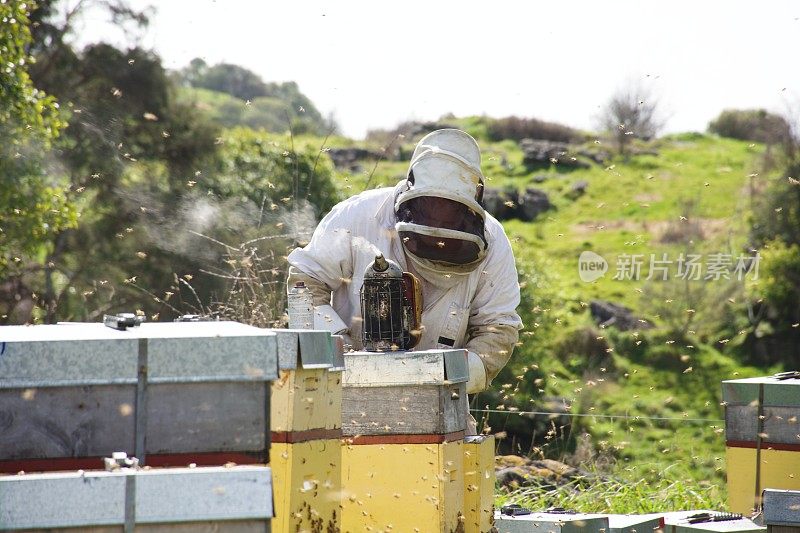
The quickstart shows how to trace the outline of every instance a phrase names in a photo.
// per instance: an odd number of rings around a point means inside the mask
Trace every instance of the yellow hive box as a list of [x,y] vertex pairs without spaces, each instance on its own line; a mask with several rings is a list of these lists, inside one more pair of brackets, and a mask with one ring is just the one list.
[[463,457],[464,443],[460,440],[451,442],[414,444],[354,444],[359,438],[345,440],[342,446],[342,532],[353,533],[385,531],[416,533],[429,533],[463,531],[465,517],[462,512],[464,497]]
[[[277,334],[279,375],[278,379],[272,383],[270,410],[270,424],[273,435],[277,432],[293,432],[323,429],[341,429],[341,368],[334,367],[334,344],[328,332],[307,330],[274,330]],[[279,439],[290,442],[297,439]]]
[[493,527],[495,476],[495,443],[494,436],[481,435],[466,437],[464,441],[464,461],[463,459],[465,533],[490,533]]
[[[728,475],[729,505],[731,512],[749,515],[754,507],[755,497],[754,488],[756,484],[756,452],[754,448],[737,447],[727,446],[726,455]],[[772,449],[766,448],[761,450],[760,485],[761,490],[767,488],[789,490],[800,490],[800,452]]]
[[272,432],[302,432],[316,429],[341,430],[341,370],[326,368],[298,368],[291,370],[280,370],[279,378],[271,384],[270,424]]
[[273,471],[275,502],[275,517],[273,531],[282,533],[339,531],[341,514],[340,507],[341,477],[341,422],[342,368],[333,366],[335,362],[334,344],[328,331],[276,330],[278,338],[278,354],[279,378],[272,383],[270,402],[270,424],[271,434],[270,465]]
[[765,489],[800,489],[800,443],[797,436],[800,432],[800,373],[789,372],[770,376],[722,381],[722,386],[726,423],[725,427],[729,505],[731,511],[749,515],[754,508],[760,507],[761,492]]
[[277,533],[306,531],[311,532],[339,531],[340,517],[341,457],[341,439],[326,439],[295,443],[273,443],[270,452],[274,491],[275,515],[272,523],[273,531]]

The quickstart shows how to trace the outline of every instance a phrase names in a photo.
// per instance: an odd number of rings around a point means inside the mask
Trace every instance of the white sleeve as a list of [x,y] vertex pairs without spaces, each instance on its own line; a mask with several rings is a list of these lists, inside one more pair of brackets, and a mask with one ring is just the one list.
[[492,326],[501,325],[512,326],[518,329],[522,328],[522,322],[516,310],[520,303],[520,287],[512,249],[509,241],[498,222],[493,220],[493,238],[488,251],[489,255],[484,265],[475,295],[471,304],[469,327]]
[[488,259],[484,264],[477,290],[472,302],[465,346],[469,351],[478,355],[485,368],[485,387],[489,384],[510,359],[515,345],[519,338],[518,331],[523,325],[516,309],[520,302],[520,289],[511,245],[496,220],[495,223],[500,232],[495,232]]

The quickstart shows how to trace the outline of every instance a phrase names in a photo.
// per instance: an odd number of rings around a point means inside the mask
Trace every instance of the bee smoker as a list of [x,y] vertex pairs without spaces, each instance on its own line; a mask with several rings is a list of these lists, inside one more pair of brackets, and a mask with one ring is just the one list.
[[413,274],[402,271],[398,264],[381,256],[377,255],[375,259],[366,269],[360,295],[363,324],[362,339],[364,351],[389,351],[408,350],[416,346],[421,336],[420,327],[422,307],[422,299],[419,281]]

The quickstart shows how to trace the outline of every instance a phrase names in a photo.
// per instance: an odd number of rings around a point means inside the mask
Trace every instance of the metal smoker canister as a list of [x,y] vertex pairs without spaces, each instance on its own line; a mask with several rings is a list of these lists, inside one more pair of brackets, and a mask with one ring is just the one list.
[[419,341],[419,323],[421,311],[421,295],[418,281],[409,273],[404,273],[397,263],[387,259],[381,254],[365,270],[363,285],[361,289],[362,333],[363,348],[367,351],[386,351],[407,350],[413,348]]
[[314,317],[313,296],[310,290],[305,286],[304,282],[299,281],[289,291],[287,295],[289,324],[288,325],[290,329],[314,329]]

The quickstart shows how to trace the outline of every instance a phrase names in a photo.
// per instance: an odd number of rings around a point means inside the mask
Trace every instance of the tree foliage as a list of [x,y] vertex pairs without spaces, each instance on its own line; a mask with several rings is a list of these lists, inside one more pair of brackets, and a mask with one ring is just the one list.
[[0,19],[3,25],[3,30],[0,34],[0,55],[3,59],[3,64],[0,70],[0,92],[3,96],[0,100],[0,124],[13,143],[19,143],[33,135],[41,140],[48,141],[56,137],[63,126],[58,110],[58,105],[53,97],[49,96],[34,85],[27,70],[33,60],[27,50],[32,40],[29,23],[31,4],[14,0],[0,3]]
[[[190,92],[189,97],[198,108],[203,109],[222,126],[229,127],[244,125],[253,128],[262,128],[272,132],[282,133],[289,129],[296,133],[326,134],[336,129],[332,121],[324,119],[311,100],[302,93],[295,82],[266,83],[255,73],[241,66],[225,63],[209,66],[201,58],[194,58],[188,66],[176,73],[177,81],[186,86],[207,91]],[[215,92],[232,97],[225,99]]]
[[722,111],[718,117],[709,123],[708,128],[709,132],[725,137],[758,142],[769,144],[785,145],[793,141],[793,137],[790,123],[782,116],[771,113],[763,109],[727,109]]
[[57,101],[36,86],[27,71],[34,60],[27,52],[32,40],[29,26],[30,4],[16,1],[0,3],[0,18],[4,27],[0,35],[0,57],[4,58],[0,72],[0,132],[4,139],[0,152],[0,278],[9,275],[9,269],[22,268],[30,262],[41,258],[46,252],[48,242],[54,234],[75,224],[76,212],[67,198],[60,170],[43,156],[44,152],[58,136],[64,125]]
[[[0,158],[0,205],[9,207],[0,216],[1,263],[17,267],[0,285],[0,322],[27,322],[35,320],[97,320],[104,312],[141,310],[151,314],[193,311],[212,301],[224,301],[231,278],[222,276],[230,263],[258,256],[276,265],[299,231],[313,229],[315,212],[329,209],[337,199],[329,160],[316,148],[293,140],[244,129],[224,132],[219,124],[180,95],[181,90],[154,52],[137,47],[126,49],[100,42],[77,50],[71,43],[72,28],[87,5],[104,10],[120,24],[139,28],[147,22],[146,16],[118,1],[80,2],[65,14],[56,1],[44,1],[18,26],[16,51],[29,51],[37,61],[24,61],[29,70],[2,80],[28,107],[10,98],[1,99],[4,132],[16,126],[21,142],[4,146]],[[316,111],[293,84],[265,84],[274,95],[255,98],[276,107],[264,110],[287,124],[286,100]],[[265,263],[250,271],[260,276],[273,271]],[[282,268],[269,275],[271,287],[279,282]],[[243,101],[222,93],[213,93],[237,100],[240,109],[251,110]],[[179,298],[192,282],[189,300]],[[25,24],[36,23],[32,33]]]

